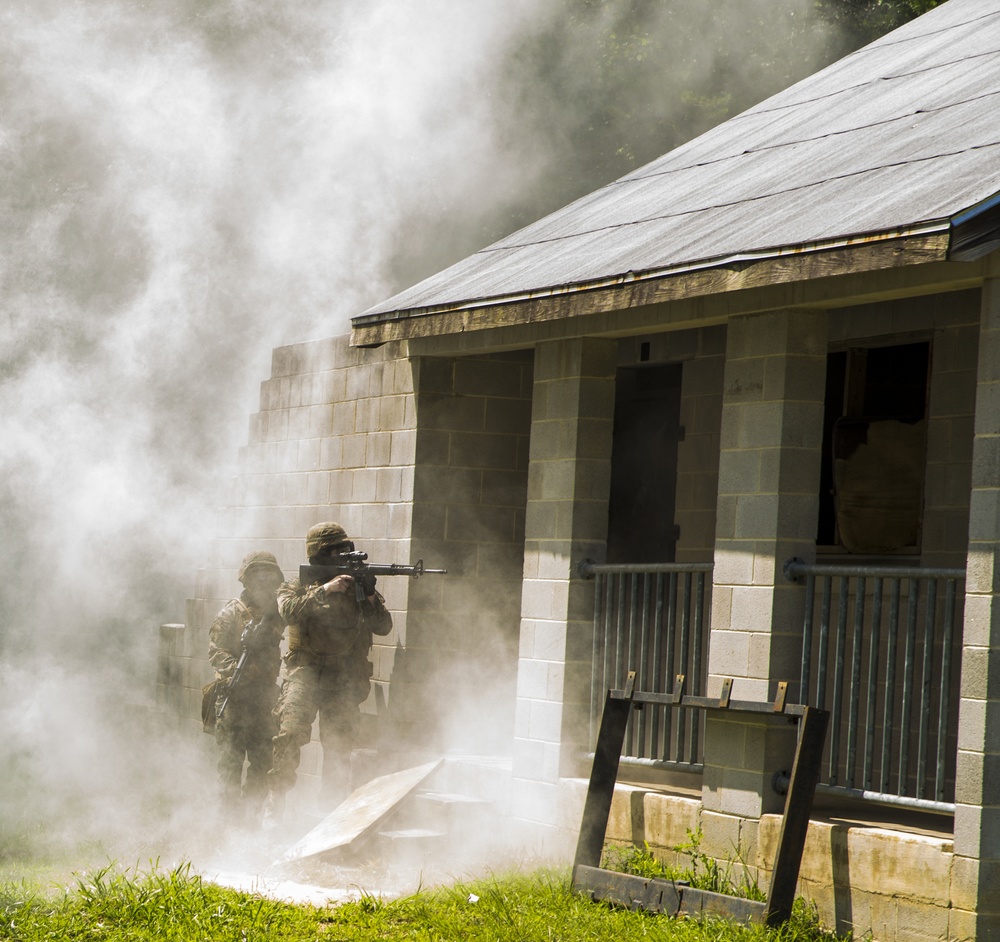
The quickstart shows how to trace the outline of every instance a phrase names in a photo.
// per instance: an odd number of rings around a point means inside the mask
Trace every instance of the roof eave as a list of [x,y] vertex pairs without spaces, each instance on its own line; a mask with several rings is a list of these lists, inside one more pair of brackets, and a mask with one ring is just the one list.
[[628,272],[607,278],[446,304],[379,312],[352,317],[351,343],[355,346],[375,346],[390,341],[465,332],[641,306],[836,275],[952,260],[951,250],[953,219],[939,219],[901,229],[744,253],[639,272]]

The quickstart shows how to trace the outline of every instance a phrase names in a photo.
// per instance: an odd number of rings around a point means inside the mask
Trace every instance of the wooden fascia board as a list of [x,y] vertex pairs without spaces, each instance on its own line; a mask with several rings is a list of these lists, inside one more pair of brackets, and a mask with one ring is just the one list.
[[464,306],[424,313],[418,310],[376,320],[352,323],[351,340],[352,346],[373,346],[392,341],[466,333],[510,326],[533,324],[768,287],[947,261],[950,232],[943,230],[891,239],[864,241],[837,248],[783,254],[752,261],[742,261],[599,288],[568,290],[528,299]]

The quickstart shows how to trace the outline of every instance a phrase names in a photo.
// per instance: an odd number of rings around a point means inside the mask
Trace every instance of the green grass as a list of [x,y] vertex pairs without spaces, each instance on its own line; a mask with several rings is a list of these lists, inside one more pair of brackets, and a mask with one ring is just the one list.
[[489,942],[644,940],[672,940],[676,942],[829,942],[832,937],[822,932],[804,907],[798,907],[791,921],[779,930],[739,926],[720,920],[702,922],[669,918],[596,904],[572,891],[567,870],[544,870],[480,880],[443,889],[423,891],[403,899],[384,901],[370,895],[340,906],[322,907],[287,904],[209,884],[183,866],[166,873],[154,867],[148,872],[121,871],[112,866],[78,878],[74,886],[46,890],[23,883],[0,884],[0,939],[22,942],[160,940],[171,942],[240,942],[296,940],[351,942],[355,940],[463,940]]
[[662,878],[687,883],[693,888],[759,901],[766,901],[766,895],[743,860],[721,862],[701,851],[702,832],[688,830],[689,841],[672,849],[688,859],[686,866],[670,866],[656,858],[647,847],[640,848],[633,845],[622,847],[612,845],[606,846],[602,863],[603,868],[648,878]]

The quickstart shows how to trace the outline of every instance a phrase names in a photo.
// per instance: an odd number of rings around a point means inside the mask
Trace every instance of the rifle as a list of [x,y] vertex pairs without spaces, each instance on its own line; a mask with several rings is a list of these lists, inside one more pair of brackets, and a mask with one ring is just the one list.
[[315,584],[324,584],[339,575],[346,574],[354,578],[356,599],[360,603],[366,600],[368,588],[374,591],[374,576],[408,576],[415,579],[426,574],[447,574],[447,569],[425,569],[422,558],[412,565],[367,563],[368,554],[360,550],[337,555],[336,563],[300,565],[300,583],[304,586]]
[[266,616],[262,616],[260,620],[249,625],[243,630],[241,637],[241,653],[233,672],[228,679],[222,686],[222,698],[216,712],[216,722],[221,721],[231,696],[239,685],[245,668],[249,653],[256,647],[255,641]]

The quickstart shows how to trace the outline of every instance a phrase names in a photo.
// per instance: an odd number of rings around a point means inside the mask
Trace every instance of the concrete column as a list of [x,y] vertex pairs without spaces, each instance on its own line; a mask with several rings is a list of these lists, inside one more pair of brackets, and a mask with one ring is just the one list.
[[[709,693],[714,696],[726,676],[734,679],[733,698],[768,701],[774,697],[777,680],[798,681],[804,590],[784,579],[781,567],[791,557],[814,560],[818,507],[828,319],[824,311],[778,311],[731,319],[728,328],[723,400],[715,560],[709,664]],[[781,809],[782,799],[772,789],[773,772],[788,768],[794,746],[794,726],[709,714],[706,729],[703,793],[706,849],[725,857],[753,847],[759,815]],[[789,695],[797,694],[797,684],[791,684]]]
[[536,347],[529,463],[513,771],[512,807],[514,816],[537,826],[567,824],[560,820],[558,782],[561,775],[573,772],[572,761],[587,739],[592,638],[593,585],[575,576],[574,567],[583,558],[603,559],[606,541],[617,346],[615,341],[579,338],[542,344]]
[[953,925],[951,936],[988,940],[1000,939],[1000,279],[994,278],[983,283],[973,453],[970,522],[956,780],[956,804],[952,887]]

